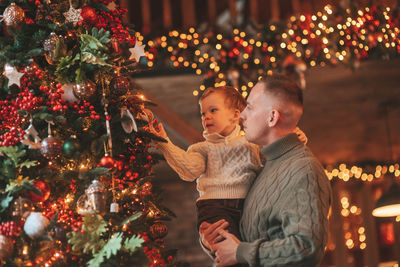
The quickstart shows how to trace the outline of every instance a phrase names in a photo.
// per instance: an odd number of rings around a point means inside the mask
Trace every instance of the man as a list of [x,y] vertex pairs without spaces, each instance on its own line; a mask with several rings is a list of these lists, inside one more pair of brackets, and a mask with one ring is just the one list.
[[251,266],[315,266],[321,261],[328,236],[328,215],[331,199],[331,188],[322,166],[305,145],[292,132],[298,123],[303,111],[303,101],[301,89],[287,77],[282,75],[273,75],[260,80],[252,90],[248,98],[247,106],[241,115],[247,140],[260,146],[262,154],[266,160],[263,168],[254,182],[246,198],[240,223],[241,241],[231,234],[224,230],[228,223],[222,220],[213,224],[203,223],[200,227],[200,234],[203,245],[214,253],[217,266],[227,266],[239,263],[247,264]]

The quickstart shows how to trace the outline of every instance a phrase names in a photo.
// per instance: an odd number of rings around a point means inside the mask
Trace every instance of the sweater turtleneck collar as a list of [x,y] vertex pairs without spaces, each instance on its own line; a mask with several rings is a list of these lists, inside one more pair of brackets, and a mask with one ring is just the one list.
[[281,156],[289,151],[293,148],[298,145],[302,145],[302,142],[300,141],[295,133],[293,133],[285,136],[277,140],[271,144],[261,149],[261,153],[265,156],[266,160],[273,160],[280,157]]
[[238,125],[236,125],[235,129],[227,136],[223,136],[217,133],[214,133],[210,134],[206,131],[203,131],[203,136],[206,140],[214,143],[223,142],[227,142],[237,138],[238,137],[240,137],[240,126]]

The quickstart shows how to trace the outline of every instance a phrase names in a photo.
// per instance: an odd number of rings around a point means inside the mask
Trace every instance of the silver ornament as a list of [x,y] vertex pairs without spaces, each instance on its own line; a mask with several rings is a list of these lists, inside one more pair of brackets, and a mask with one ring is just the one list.
[[27,218],[25,223],[24,226],[24,230],[27,235],[31,238],[33,239],[41,236],[45,234],[46,229],[49,224],[49,220],[45,217],[39,212],[32,212]]
[[93,180],[91,185],[86,189],[86,194],[91,207],[96,213],[102,214],[105,212],[106,204],[106,190],[102,183],[97,180]]
[[50,65],[54,65],[55,63],[55,53],[57,42],[59,41],[59,37],[53,32],[51,32],[49,38],[45,40],[43,46],[45,53],[45,57],[47,61]]

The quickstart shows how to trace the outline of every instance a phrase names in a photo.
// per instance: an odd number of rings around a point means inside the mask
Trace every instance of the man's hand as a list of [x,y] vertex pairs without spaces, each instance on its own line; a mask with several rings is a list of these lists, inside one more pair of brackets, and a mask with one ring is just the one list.
[[237,248],[238,248],[240,241],[237,237],[224,230],[221,230],[218,232],[221,237],[225,239],[225,240],[216,244],[212,247],[212,251],[215,252],[216,259],[215,260],[217,264],[216,267],[230,266],[235,264],[238,263],[236,257]]
[[202,222],[199,228],[199,232],[201,239],[202,244],[208,249],[211,251],[215,243],[223,239],[223,238],[220,234],[219,236],[219,231],[224,231],[225,228],[229,226],[229,223],[223,219],[222,219],[212,224],[211,224],[207,222]]

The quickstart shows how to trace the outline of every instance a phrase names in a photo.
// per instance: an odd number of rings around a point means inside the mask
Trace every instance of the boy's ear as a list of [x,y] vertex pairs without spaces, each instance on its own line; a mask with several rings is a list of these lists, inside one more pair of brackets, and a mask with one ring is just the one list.
[[239,109],[235,109],[234,112],[234,118],[235,120],[239,120],[240,118],[241,113]]

